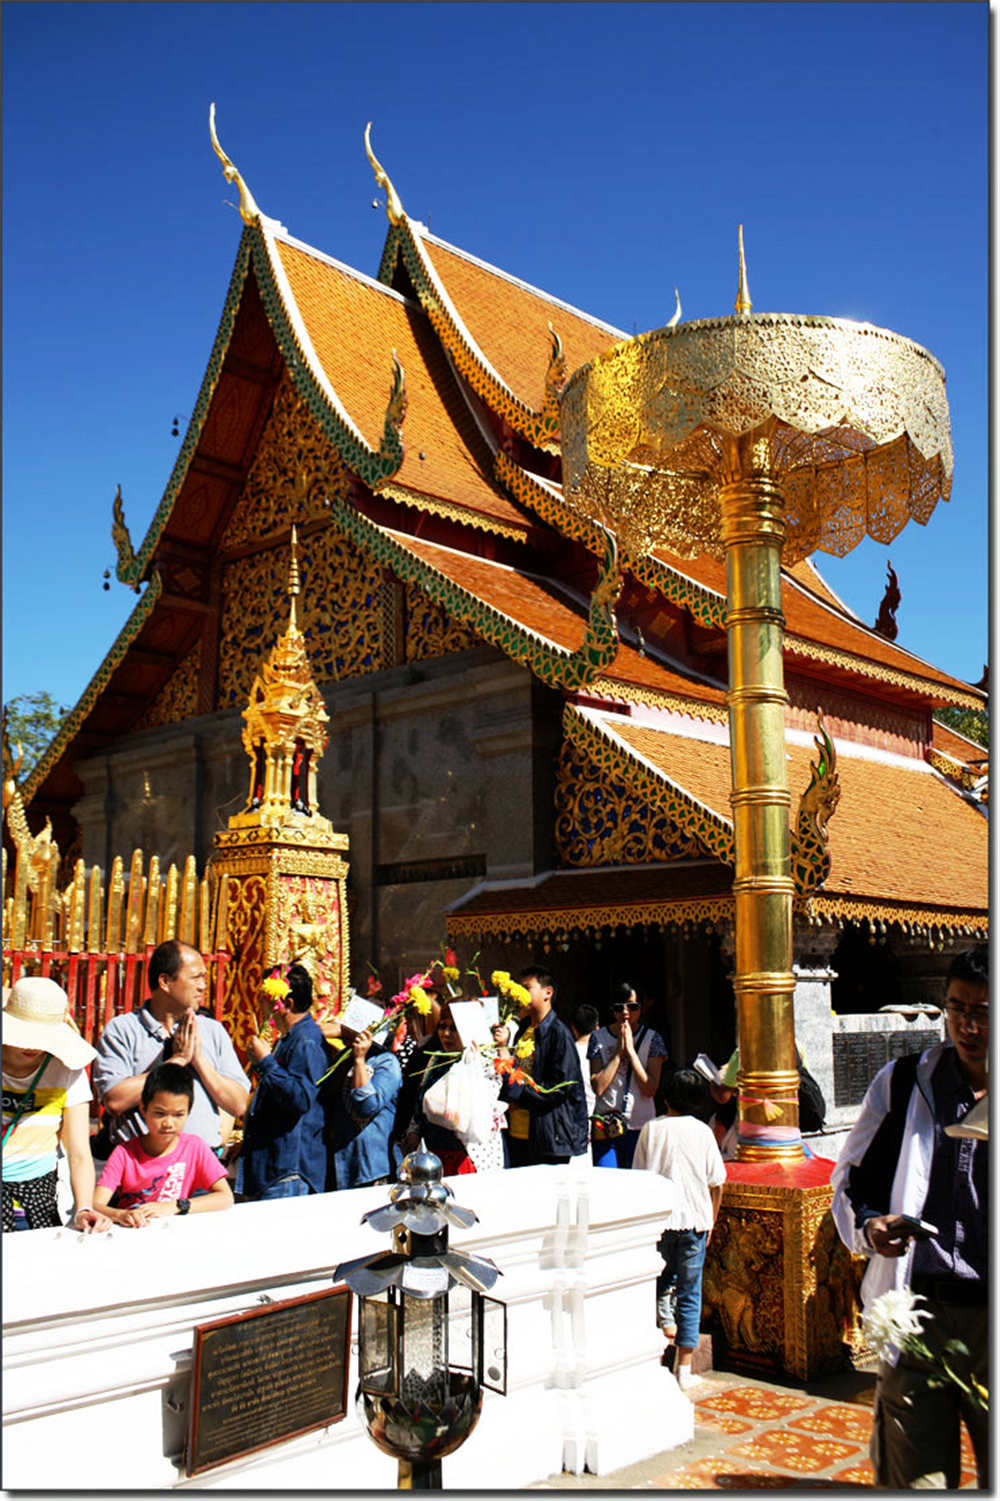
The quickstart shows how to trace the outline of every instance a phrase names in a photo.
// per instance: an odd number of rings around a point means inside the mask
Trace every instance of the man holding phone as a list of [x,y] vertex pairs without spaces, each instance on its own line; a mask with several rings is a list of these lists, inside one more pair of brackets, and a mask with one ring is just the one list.
[[973,1443],[980,1488],[988,1487],[988,1415],[953,1384],[943,1380],[939,1357],[950,1340],[962,1343],[968,1355],[948,1353],[948,1362],[964,1378],[988,1387],[988,1141],[947,1134],[986,1093],[990,1011],[988,945],[982,944],[955,956],[949,970],[945,1002],[947,1038],[921,1054],[889,1062],[870,1084],[858,1120],[847,1137],[832,1175],[834,1218],[842,1240],[852,1252],[871,1258],[860,1289],[865,1307],[889,1289],[908,1287],[925,1300],[924,1338],[935,1359],[929,1364],[903,1351],[880,1363],[871,1450],[876,1484],[890,1489],[959,1487],[960,1417],[964,1419]]

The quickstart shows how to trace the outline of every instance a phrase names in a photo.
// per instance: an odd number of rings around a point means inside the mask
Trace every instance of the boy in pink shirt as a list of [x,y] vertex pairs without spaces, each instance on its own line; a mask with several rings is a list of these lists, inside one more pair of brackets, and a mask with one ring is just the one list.
[[93,1203],[115,1223],[127,1227],[140,1227],[160,1216],[214,1211],[231,1207],[233,1200],[225,1169],[202,1138],[183,1132],[193,1099],[193,1081],[190,1068],[168,1061],[150,1070],[143,1087],[140,1107],[147,1132],[115,1147],[98,1180]]

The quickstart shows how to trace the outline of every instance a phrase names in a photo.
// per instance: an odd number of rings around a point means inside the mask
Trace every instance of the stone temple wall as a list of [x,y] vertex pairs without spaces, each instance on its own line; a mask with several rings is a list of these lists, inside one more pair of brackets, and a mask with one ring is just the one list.
[[[479,880],[525,879],[551,863],[552,782],[559,735],[558,699],[534,683],[529,673],[486,648],[394,668],[343,684],[322,684],[330,719],[328,747],[318,767],[319,810],[350,838],[351,981],[363,987],[369,959],[381,969],[387,989],[432,957],[444,935],[443,910]],[[135,733],[107,752],[75,765],[86,791],[73,810],[82,827],[84,859],[108,866],[115,853],[127,858],[135,847],[160,858],[161,869],[193,852],[201,865],[211,856],[213,835],[245,804],[250,766],[241,743],[242,718],[238,711],[225,711]]]

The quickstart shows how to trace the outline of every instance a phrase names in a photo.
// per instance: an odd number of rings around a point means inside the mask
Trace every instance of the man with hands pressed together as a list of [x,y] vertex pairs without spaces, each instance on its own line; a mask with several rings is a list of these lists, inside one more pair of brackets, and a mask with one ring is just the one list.
[[858,1120],[843,1145],[832,1176],[834,1217],[840,1237],[853,1252],[871,1257],[861,1289],[866,1310],[883,1292],[908,1289],[924,1300],[923,1339],[932,1351],[932,1364],[907,1351],[894,1351],[880,1362],[872,1440],[876,1483],[889,1488],[957,1488],[960,1476],[959,1416],[965,1421],[973,1444],[980,1487],[988,1487],[988,1417],[986,1411],[941,1375],[945,1360],[970,1384],[988,1385],[989,1358],[988,1141],[961,1134],[961,1121],[986,1093],[989,1044],[989,950],[983,943],[954,957],[949,970],[945,1002],[947,1039],[922,1053],[888,1063],[870,1084]]
[[144,1124],[139,1110],[145,1078],[153,1066],[168,1060],[190,1068],[193,1076],[193,1103],[185,1129],[217,1151],[221,1144],[220,1111],[236,1118],[244,1115],[249,1097],[249,1080],[240,1065],[232,1043],[221,1024],[198,1011],[205,998],[207,977],[204,962],[198,950],[173,938],[159,945],[150,957],[148,969],[149,997],[140,1009],[112,1018],[99,1039],[92,1074],[93,1088],[104,1106],[114,1116],[110,1140],[116,1145],[143,1134]]

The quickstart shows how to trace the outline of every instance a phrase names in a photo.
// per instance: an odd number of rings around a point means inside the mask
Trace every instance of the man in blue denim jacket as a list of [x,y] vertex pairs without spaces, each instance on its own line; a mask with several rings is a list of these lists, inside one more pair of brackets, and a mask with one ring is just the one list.
[[327,1149],[324,1137],[324,1112],[318,1096],[318,1084],[330,1064],[321,1029],[311,1014],[313,994],[311,977],[305,967],[293,963],[286,972],[276,968],[272,974],[285,980],[290,991],[283,1009],[275,1011],[276,1024],[283,1034],[272,1052],[269,1042],[262,1037],[251,1038],[248,1048],[254,1059],[259,1080],[245,1119],[243,1143],[237,1171],[237,1192],[249,1199],[271,1199],[319,1193],[325,1190]]
[[402,1085],[402,1073],[396,1056],[376,1043],[368,1030],[357,1032],[341,1023],[339,1036],[351,1052],[351,1057],[337,1067],[329,1080],[325,1095],[328,1154],[327,1189],[351,1188],[388,1181],[393,1171],[389,1137],[394,1126],[396,1100]]
[[[571,1031],[554,1011],[555,983],[552,974],[541,965],[531,965],[518,976],[530,996],[529,1009],[518,1025],[513,1044],[514,1059],[528,1079],[522,1084],[506,1079],[499,1096],[510,1104],[506,1147],[510,1167],[540,1164],[560,1164],[588,1152],[589,1124],[580,1060]],[[494,1038],[502,1043],[507,1038],[503,1028],[494,1029]]]

